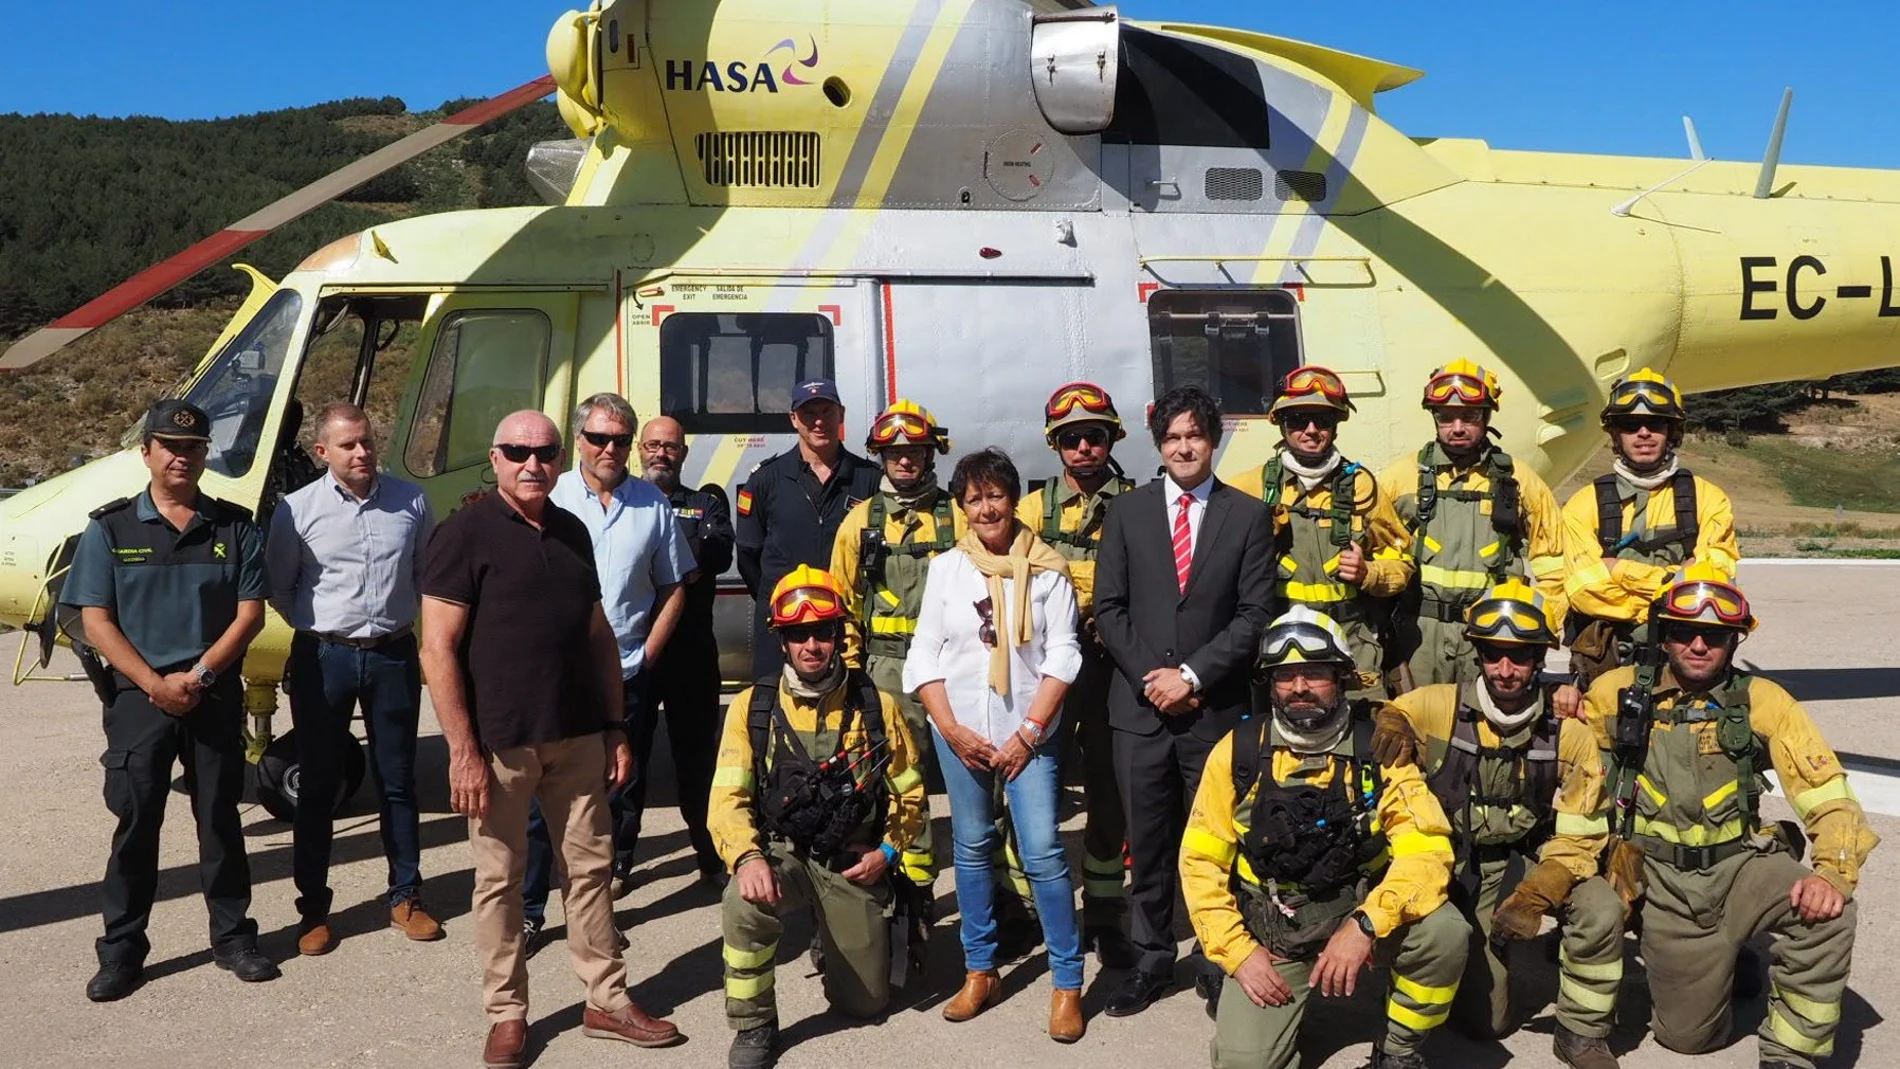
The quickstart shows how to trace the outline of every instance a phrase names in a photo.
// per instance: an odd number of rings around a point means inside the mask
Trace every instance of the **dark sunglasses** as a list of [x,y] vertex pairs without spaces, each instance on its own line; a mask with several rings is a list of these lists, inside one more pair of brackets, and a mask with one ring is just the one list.
[[997,642],[997,633],[994,626],[993,617],[993,600],[987,597],[973,604],[980,618],[978,633],[980,640],[988,647],[995,649]]
[[1073,450],[1085,445],[1092,448],[1105,445],[1109,439],[1107,433],[1099,428],[1086,428],[1061,432],[1058,437],[1058,445],[1063,449]]
[[1475,648],[1482,660],[1489,662],[1507,660],[1516,665],[1531,665],[1539,663],[1545,658],[1547,651],[1544,647],[1488,644],[1475,644]]
[[633,438],[632,433],[612,434],[602,432],[582,431],[581,437],[597,448],[605,448],[611,444],[622,449],[630,448]]
[[1281,417],[1281,425],[1284,430],[1301,430],[1311,426],[1323,431],[1335,430],[1340,420],[1333,414],[1302,414],[1294,411]]
[[495,447],[509,463],[524,464],[531,456],[545,465],[552,465],[560,455],[561,447],[557,444],[551,444],[536,446],[497,443]]
[[836,633],[835,625],[829,622],[783,626],[779,628],[778,632],[784,642],[795,645],[802,645],[815,640],[833,638]]
[[1713,649],[1725,647],[1737,632],[1731,628],[1685,624],[1669,624],[1663,628],[1664,639],[1691,647],[1699,636],[1707,647]]
[[1628,417],[1618,417],[1612,420],[1612,426],[1618,431],[1628,433],[1645,430],[1658,434],[1667,434],[1672,426],[1673,421],[1661,416],[1632,416]]

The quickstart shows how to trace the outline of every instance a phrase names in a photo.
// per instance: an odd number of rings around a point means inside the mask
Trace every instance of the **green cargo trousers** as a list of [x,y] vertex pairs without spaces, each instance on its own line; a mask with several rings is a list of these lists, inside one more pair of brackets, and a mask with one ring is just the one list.
[[[1423,919],[1400,928],[1376,944],[1374,963],[1392,970],[1392,988],[1388,996],[1386,1033],[1380,1047],[1389,1054],[1413,1054],[1433,1029],[1443,1023],[1454,1000],[1467,953],[1468,925],[1448,902]],[[1275,967],[1291,991],[1292,999],[1282,1007],[1258,1007],[1230,975],[1224,981],[1217,1009],[1216,1031],[1211,1046],[1211,1063],[1214,1069],[1290,1069],[1298,1062],[1298,1031],[1310,993],[1309,980],[1316,958],[1277,962]]]
[[779,880],[781,900],[775,907],[750,903],[741,898],[738,878],[726,884],[721,911],[727,1021],[736,1032],[777,1021],[774,965],[785,912],[809,904],[824,951],[824,982],[827,999],[833,1007],[852,1017],[867,1018],[880,1014],[888,1004],[890,963],[888,919],[891,897],[885,881],[868,887],[851,883],[822,864],[798,859],[783,843],[773,843],[767,855]]
[[1564,926],[1559,961],[1559,985],[1555,1016],[1558,1022],[1575,1035],[1600,1039],[1608,1036],[1613,1024],[1615,1007],[1624,972],[1623,940],[1625,915],[1623,902],[1604,877],[1596,876],[1573,887],[1564,907]]

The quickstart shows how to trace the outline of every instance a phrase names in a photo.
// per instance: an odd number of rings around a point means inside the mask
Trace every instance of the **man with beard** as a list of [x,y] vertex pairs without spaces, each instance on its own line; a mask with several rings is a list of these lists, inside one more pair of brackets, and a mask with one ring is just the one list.
[[1392,620],[1397,656],[1405,659],[1412,686],[1477,681],[1480,666],[1466,637],[1466,610],[1491,587],[1529,573],[1542,593],[1553,631],[1561,626],[1564,610],[1564,521],[1553,493],[1533,469],[1518,464],[1491,441],[1502,390],[1494,373],[1465,359],[1435,370],[1424,388],[1423,404],[1436,425],[1436,438],[1415,455],[1396,460],[1380,477],[1408,531],[1417,568],[1416,580],[1401,598]]
[[1445,898],[1453,851],[1448,820],[1415,765],[1382,767],[1372,758],[1370,720],[1362,704],[1346,697],[1356,665],[1341,627],[1303,605],[1275,620],[1261,638],[1257,672],[1260,713],[1242,721],[1209,755],[1179,854],[1181,880],[1192,923],[1207,955],[1225,971],[1211,1052],[1214,1069],[1289,1069],[1298,1061],[1298,1032],[1311,991],[1330,997],[1353,995],[1362,972],[1374,963],[1392,968],[1384,1037],[1374,1047],[1371,1069],[1418,1069],[1422,1042],[1447,1018],[1466,959],[1469,927]]
[[1645,644],[1648,608],[1675,569],[1691,561],[1711,565],[1733,580],[1739,555],[1730,499],[1719,487],[1681,467],[1676,452],[1682,440],[1686,415],[1681,394],[1667,378],[1646,367],[1614,383],[1600,417],[1615,452],[1612,471],[1578,492],[1564,505],[1568,566],[1565,584],[1571,607],[1566,629],[1573,667],[1583,685],[1612,668],[1630,663],[1635,649]]
[[[1469,609],[1464,637],[1474,649],[1477,680],[1427,686],[1396,698],[1379,716],[1373,749],[1383,765],[1411,765],[1416,760],[1452,826],[1456,852],[1450,898],[1472,929],[1465,972],[1452,1013],[1461,1030],[1478,1038],[1499,1039],[1517,1027],[1504,940],[1536,936],[1543,915],[1565,908],[1562,986],[1575,1003],[1596,1004],[1613,999],[1621,969],[1620,953],[1605,963],[1585,953],[1606,946],[1606,935],[1621,929],[1623,903],[1596,874],[1607,833],[1602,765],[1594,733],[1579,719],[1560,719],[1555,696],[1561,690],[1574,700],[1575,688],[1553,686],[1540,676],[1547,651],[1558,643],[1541,593],[1515,578],[1491,589]],[[1557,1027],[1559,1056],[1585,1069],[1614,1069],[1604,1044],[1608,1017],[1573,1020],[1560,1011]],[[1521,855],[1531,868],[1506,899],[1506,883],[1515,855]],[[1395,729],[1402,745],[1388,747]]]
[[1387,692],[1383,676],[1386,634],[1390,625],[1391,599],[1403,592],[1415,574],[1408,539],[1389,494],[1369,470],[1345,458],[1336,447],[1337,430],[1354,409],[1341,378],[1329,369],[1308,365],[1289,374],[1267,415],[1281,429],[1282,445],[1267,465],[1236,478],[1235,487],[1262,500],[1273,513],[1277,560],[1277,590],[1290,605],[1304,605],[1333,619],[1348,634],[1358,676],[1350,689],[1355,695],[1382,696]]

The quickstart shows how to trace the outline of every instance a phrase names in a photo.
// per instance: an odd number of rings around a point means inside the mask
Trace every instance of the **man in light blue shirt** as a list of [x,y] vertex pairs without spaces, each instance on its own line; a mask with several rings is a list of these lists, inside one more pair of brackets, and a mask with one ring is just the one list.
[[[672,507],[661,491],[629,472],[638,420],[628,401],[614,393],[598,393],[581,402],[574,415],[576,467],[558,480],[549,500],[582,520],[592,538],[603,606],[620,648],[627,733],[634,757],[633,774],[613,799],[614,839],[614,897],[622,897],[631,887],[631,875],[641,824],[656,722],[651,696],[651,671],[677,626],[685,608],[685,584],[695,570],[690,548],[681,537]],[[540,820],[532,819],[524,921],[531,948],[539,931],[551,878],[552,858]]]
[[391,925],[415,940],[434,940],[443,932],[421,903],[419,816],[414,782],[421,676],[414,628],[419,608],[417,577],[435,519],[419,486],[376,471],[376,449],[368,418],[354,403],[326,404],[317,415],[316,450],[328,469],[322,477],[285,497],[274,511],[264,552],[270,603],[296,631],[285,672],[300,769],[299,803],[294,821],[293,870],[299,897],[299,953],[320,956],[334,947],[328,874],[333,836],[333,803],[340,787],[354,709],[362,709],[380,802],[380,830],[387,863]]

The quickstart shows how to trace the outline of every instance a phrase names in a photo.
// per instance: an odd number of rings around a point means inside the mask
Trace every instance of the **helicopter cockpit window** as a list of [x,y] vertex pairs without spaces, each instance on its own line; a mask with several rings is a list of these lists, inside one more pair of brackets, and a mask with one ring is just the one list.
[[279,289],[215,359],[207,371],[188,392],[185,398],[206,412],[213,423],[206,463],[207,469],[229,477],[241,477],[249,471],[259,452],[261,434],[292,338],[301,316],[302,297],[295,290]]
[[1264,415],[1281,379],[1302,363],[1295,297],[1284,290],[1233,291],[1161,290],[1152,293],[1148,301],[1155,396],[1180,385],[1200,385],[1219,400],[1226,415]]
[[410,473],[424,479],[486,461],[494,432],[501,419],[513,411],[540,408],[552,327],[545,313],[530,309],[483,309],[450,313],[438,331],[405,453],[405,463]]
[[786,416],[793,387],[803,380],[834,377],[834,350],[831,320],[824,315],[788,313],[727,314],[677,313],[663,319],[660,336],[662,410],[677,419],[688,433],[763,433],[788,431]]

